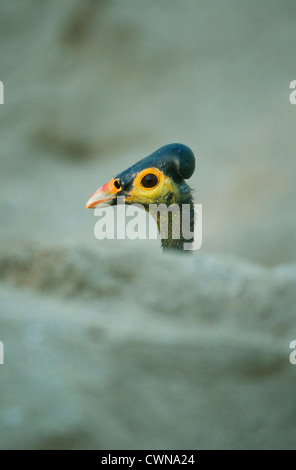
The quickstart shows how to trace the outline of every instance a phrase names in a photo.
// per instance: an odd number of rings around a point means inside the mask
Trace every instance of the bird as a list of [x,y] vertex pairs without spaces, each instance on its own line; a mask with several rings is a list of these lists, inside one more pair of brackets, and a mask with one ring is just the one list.
[[[127,204],[135,204],[140,205],[155,218],[161,238],[161,245],[164,250],[184,250],[184,242],[193,242],[194,236],[194,207],[192,190],[185,181],[191,177],[195,170],[195,157],[193,151],[186,145],[179,143],[171,143],[160,148],[123,171],[119,173],[108,182],[99,188],[89,199],[86,204],[87,209],[96,208],[103,203],[112,206],[116,205],[119,197]],[[150,205],[168,208],[174,207],[180,211],[167,211],[168,215],[166,220],[159,212],[153,212]],[[185,238],[183,228],[186,221],[190,235]],[[179,237],[174,234],[174,223],[179,225]],[[185,206],[187,210],[185,215]]]

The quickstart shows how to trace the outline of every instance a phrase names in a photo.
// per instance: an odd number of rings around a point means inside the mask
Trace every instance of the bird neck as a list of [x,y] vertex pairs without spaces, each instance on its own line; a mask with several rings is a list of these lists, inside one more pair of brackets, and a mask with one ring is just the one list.
[[168,207],[167,215],[165,217],[158,213],[157,216],[157,224],[161,239],[161,245],[164,250],[184,250],[184,243],[192,243],[194,238],[194,206],[191,194],[188,186],[186,185],[185,191],[181,193],[181,194],[177,201]]

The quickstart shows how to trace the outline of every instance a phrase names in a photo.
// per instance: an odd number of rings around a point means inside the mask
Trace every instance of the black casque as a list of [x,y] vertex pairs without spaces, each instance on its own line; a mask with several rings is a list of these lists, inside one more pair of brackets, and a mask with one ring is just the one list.
[[178,183],[191,177],[195,170],[195,158],[191,149],[186,145],[178,143],[171,143],[160,148],[151,154],[138,161],[137,163],[115,176],[115,180],[120,180],[123,189],[127,189],[133,181],[135,177],[142,169],[150,167],[155,167],[159,169],[168,176]]

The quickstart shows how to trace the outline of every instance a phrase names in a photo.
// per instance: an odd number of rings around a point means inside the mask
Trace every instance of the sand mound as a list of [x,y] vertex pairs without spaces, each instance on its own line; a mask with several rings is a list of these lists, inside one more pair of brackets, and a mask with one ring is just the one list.
[[1,339],[5,346],[5,363],[1,368],[1,448],[199,448],[288,448],[294,446],[295,426],[295,404],[294,395],[295,369],[289,362],[289,345],[293,335],[296,295],[296,266],[285,266],[271,270],[206,256],[159,255],[157,251],[126,250],[121,253],[93,251],[77,247],[27,245],[2,249],[0,255],[0,276],[6,283],[1,289],[2,316]]

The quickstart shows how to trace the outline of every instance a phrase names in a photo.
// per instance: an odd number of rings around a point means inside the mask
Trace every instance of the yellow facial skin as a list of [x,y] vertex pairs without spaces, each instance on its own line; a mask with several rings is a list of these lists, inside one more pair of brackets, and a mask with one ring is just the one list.
[[[127,203],[147,205],[152,204],[163,204],[170,205],[176,203],[179,190],[178,186],[167,176],[160,171],[159,169],[155,168],[146,168],[137,175],[133,183],[133,187],[129,194],[125,199]],[[152,174],[156,176],[158,181],[156,185],[152,188],[147,188],[142,186],[141,182],[145,175]]]

